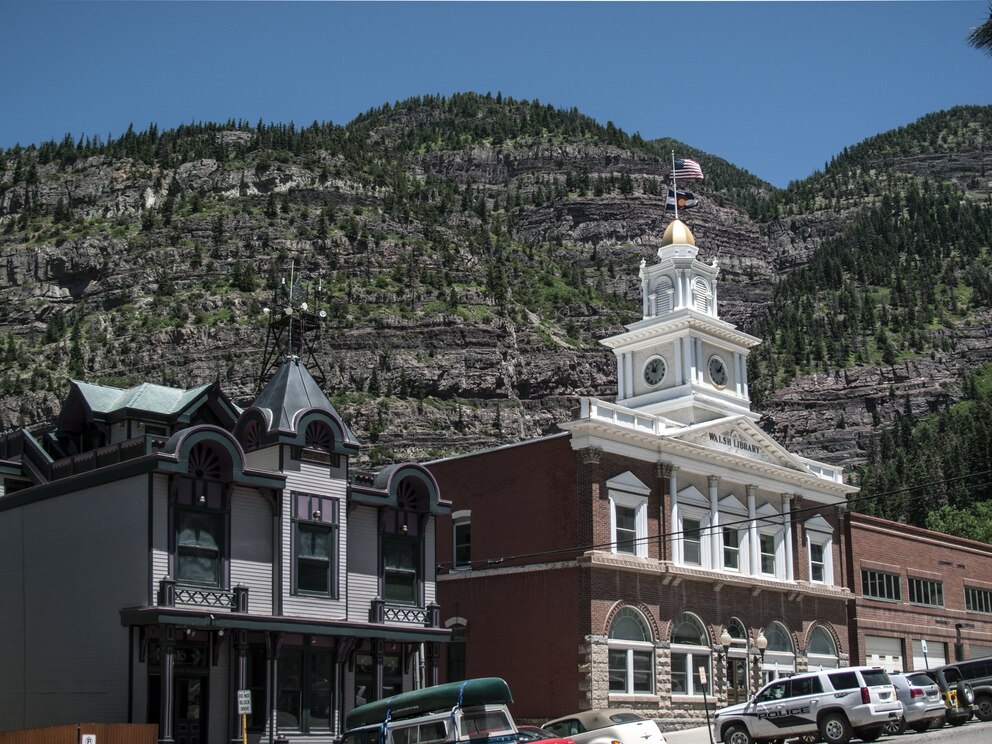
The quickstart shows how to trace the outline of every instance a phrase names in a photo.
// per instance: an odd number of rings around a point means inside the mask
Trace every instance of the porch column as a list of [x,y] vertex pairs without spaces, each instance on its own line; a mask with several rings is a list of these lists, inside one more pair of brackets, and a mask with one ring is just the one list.
[[677,474],[679,470],[679,466],[671,465],[669,469],[670,518],[669,528],[671,536],[671,559],[674,564],[682,564],[682,554],[681,547],[682,543],[678,517],[678,495]]
[[719,521],[718,500],[718,487],[721,477],[712,475],[708,477],[709,488],[710,510],[710,533],[711,563],[710,568],[714,570],[719,570],[722,566],[721,554],[722,538]]
[[[236,690],[248,689],[248,657],[249,649],[246,630],[236,630],[232,637],[232,644],[237,651],[235,675]],[[236,694],[230,696],[230,704],[235,723],[231,740],[231,744],[237,744],[242,741],[241,732],[241,718],[237,708]]]
[[164,636],[162,640],[161,672],[160,685],[159,744],[173,744],[174,696],[175,640],[175,626],[167,625],[164,629]]
[[746,486],[748,517],[748,535],[750,566],[750,575],[755,576],[760,575],[761,571],[758,534],[758,528],[756,518],[756,501],[757,487],[753,485]]
[[370,642],[372,654],[372,663],[373,687],[371,700],[379,700],[383,698],[384,678],[384,641],[380,639],[374,639]]

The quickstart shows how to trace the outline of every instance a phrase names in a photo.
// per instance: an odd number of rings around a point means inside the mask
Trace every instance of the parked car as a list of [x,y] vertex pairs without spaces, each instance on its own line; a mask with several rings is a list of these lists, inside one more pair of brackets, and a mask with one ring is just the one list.
[[903,711],[895,690],[886,672],[878,667],[848,667],[800,674],[768,683],[748,702],[721,709],[715,713],[713,728],[717,739],[728,744],[750,744],[754,742],[805,736],[813,738],[818,737],[828,744],[846,744],[854,735],[868,743],[881,737],[885,723],[900,720]]
[[655,722],[629,710],[619,709],[596,709],[577,713],[547,722],[541,727],[559,737],[568,737],[574,740],[575,744],[610,744],[615,741],[624,744],[667,744],[666,740]]
[[935,671],[939,671],[946,679],[949,686],[956,686],[963,682],[971,688],[973,696],[972,702],[975,706],[974,713],[982,721],[992,721],[992,656],[939,666]]
[[945,715],[945,705],[938,686],[932,679],[919,672],[913,672],[902,674],[889,674],[890,679],[903,706],[903,715],[899,719],[885,724],[884,733],[901,734],[908,727],[918,732],[923,732]]
[[[920,671],[938,685],[945,704],[945,712],[943,721],[953,726],[962,725],[974,715],[974,693],[969,684],[960,679],[951,684],[942,669],[938,668]],[[950,676],[955,678],[953,671]],[[943,725],[942,722],[936,725]]]
[[558,737],[553,733],[538,726],[524,725],[517,725],[518,741],[522,744],[529,744],[532,742],[539,742],[542,744],[575,744],[573,739],[566,737]]

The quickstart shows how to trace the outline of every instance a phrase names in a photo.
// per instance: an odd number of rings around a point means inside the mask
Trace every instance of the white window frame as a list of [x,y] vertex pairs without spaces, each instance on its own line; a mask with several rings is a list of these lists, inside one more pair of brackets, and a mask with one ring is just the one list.
[[[732,494],[719,501],[719,512],[721,551],[720,550],[721,569],[728,572],[745,575],[749,573],[750,566],[749,545],[749,532],[746,521],[748,513],[746,507]],[[724,535],[726,529],[736,529],[738,540],[738,568],[731,568],[726,565]]]
[[[607,481],[610,516],[610,530],[611,552],[620,555],[632,555],[642,558],[648,558],[648,529],[647,525],[649,488],[628,471]],[[617,506],[635,509],[635,544],[633,553],[618,550],[617,527],[617,512]]]
[[[712,650],[709,646],[690,644],[678,644],[673,641],[670,646],[670,655],[671,669],[674,677],[676,657],[685,658],[686,670],[686,689],[682,692],[676,692],[673,685],[671,693],[673,699],[704,695],[702,689],[696,689],[695,678],[699,666],[705,666],[707,674],[708,687],[712,687]],[[702,637],[706,638],[706,625],[693,613],[684,613],[692,616],[703,630]]]
[[[704,497],[693,485],[678,493],[678,512],[676,530],[678,538],[677,564],[691,567],[711,569],[712,558],[711,543],[713,537],[711,527],[711,514],[709,504],[709,499]],[[700,521],[700,563],[687,563],[685,559],[685,519]]]
[[[806,543],[809,577],[810,582],[830,586],[834,586],[833,547],[833,531],[831,525],[820,515],[818,514],[805,522]],[[813,545],[819,546],[822,550],[822,561],[823,577],[821,581],[814,578]]]
[[[650,639],[646,641],[621,640],[610,638],[608,630],[607,652],[623,651],[625,655],[625,691],[607,691],[610,696],[625,695],[653,695],[656,689],[655,660],[655,643],[651,640],[651,629],[641,612],[631,607],[627,607],[623,610],[628,610],[638,618],[646,636]],[[650,682],[648,691],[634,689],[634,653],[649,654],[649,660]],[[609,656],[608,655],[607,665],[609,669]]]
[[[757,512],[757,554],[758,564],[755,568],[755,574],[781,580],[786,579],[785,552],[785,531],[782,522],[783,517],[774,507],[766,503]],[[774,540],[774,573],[768,573],[764,571],[764,566],[762,548],[762,536],[771,536]]]

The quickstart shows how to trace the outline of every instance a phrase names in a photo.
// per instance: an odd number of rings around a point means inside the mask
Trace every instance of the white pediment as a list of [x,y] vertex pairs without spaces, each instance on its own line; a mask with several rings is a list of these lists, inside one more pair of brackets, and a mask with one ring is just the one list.
[[610,479],[606,483],[608,489],[628,492],[643,495],[648,495],[651,489],[629,471],[627,471]]
[[812,531],[820,533],[825,533],[829,535],[833,535],[833,528],[820,514],[816,514],[805,522],[804,526],[807,531]]
[[746,506],[735,496],[731,494],[719,501],[719,512],[734,513],[742,515],[747,515],[748,512]]
[[757,460],[783,467],[804,472],[810,472],[799,459],[766,434],[749,419],[742,416],[734,416],[688,427],[684,432],[676,435],[678,439],[747,459]]
[[692,504],[709,508],[709,499],[694,486],[690,486],[678,492],[678,503],[683,504]]

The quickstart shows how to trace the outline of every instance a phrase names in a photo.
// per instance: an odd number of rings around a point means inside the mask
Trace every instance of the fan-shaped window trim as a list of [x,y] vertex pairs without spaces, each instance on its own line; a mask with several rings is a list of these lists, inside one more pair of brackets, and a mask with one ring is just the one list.
[[701,620],[692,613],[686,612],[679,615],[672,624],[671,639],[672,644],[702,646],[707,645],[707,636],[705,627]]
[[795,649],[791,634],[788,630],[782,623],[776,621],[769,624],[763,632],[768,642],[766,649],[770,652],[794,653]]
[[612,620],[608,638],[612,640],[631,642],[652,642],[652,637],[650,627],[641,613],[632,607],[624,606],[617,611]]
[[837,656],[837,648],[836,643],[831,633],[824,626],[818,625],[811,630],[808,647],[808,653]]
[[334,438],[330,427],[324,421],[311,421],[306,427],[304,443],[305,449],[329,453],[333,451],[334,443]]

